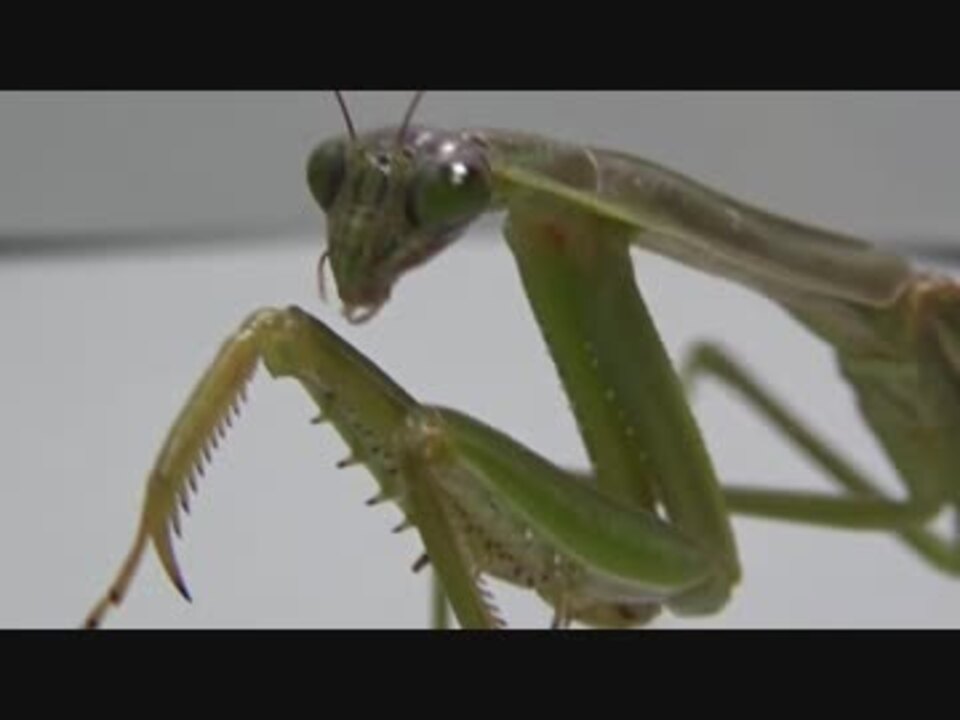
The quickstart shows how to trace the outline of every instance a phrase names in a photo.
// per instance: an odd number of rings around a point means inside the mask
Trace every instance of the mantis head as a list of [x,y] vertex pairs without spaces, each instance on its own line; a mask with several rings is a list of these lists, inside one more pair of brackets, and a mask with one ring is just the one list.
[[389,299],[393,286],[403,274],[428,260],[462,234],[468,225],[491,206],[493,184],[482,146],[473,136],[411,127],[410,120],[421,94],[414,99],[400,128],[380,130],[357,136],[338,94],[348,124],[348,136],[323,142],[312,152],[306,169],[312,195],[327,217],[328,246],[320,261],[321,289],[325,262],[329,261],[346,318],[355,324],[370,319]]

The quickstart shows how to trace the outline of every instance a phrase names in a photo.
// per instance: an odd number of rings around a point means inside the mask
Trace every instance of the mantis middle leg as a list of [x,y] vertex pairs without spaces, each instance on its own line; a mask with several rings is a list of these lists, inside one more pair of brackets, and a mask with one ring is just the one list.
[[731,513],[841,529],[891,531],[934,566],[950,574],[960,574],[960,543],[945,541],[922,527],[944,508],[945,500],[940,493],[933,491],[926,495],[914,495],[902,501],[891,499],[879,489],[878,484],[833,448],[829,442],[793,413],[722,347],[711,343],[701,343],[693,348],[684,366],[684,376],[689,390],[701,377],[709,377],[734,390],[775,429],[780,432],[825,472],[826,476],[849,494],[841,497],[817,494],[742,487],[724,489]]

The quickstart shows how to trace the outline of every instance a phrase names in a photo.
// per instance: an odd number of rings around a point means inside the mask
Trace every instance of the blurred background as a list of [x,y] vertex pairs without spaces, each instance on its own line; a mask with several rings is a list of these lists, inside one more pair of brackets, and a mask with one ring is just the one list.
[[[403,282],[377,321],[359,328],[345,325],[336,306],[320,304],[315,266],[324,246],[323,223],[304,185],[304,162],[313,145],[344,130],[339,110],[329,93],[0,93],[0,234],[19,239],[0,246],[0,326],[3,330],[0,390],[0,566],[5,578],[0,627],[75,627],[107,586],[133,538],[147,474],[170,423],[222,340],[253,308],[297,302],[336,329],[421,400],[454,406],[497,425],[559,463],[584,463],[576,430],[494,220]],[[426,124],[515,128],[639,154],[773,211],[885,243],[960,238],[960,142],[960,95],[929,93],[624,93],[439,92],[427,94],[417,119]],[[330,429],[309,425],[314,409],[296,384],[257,377],[243,416],[207,473],[177,551],[195,602],[182,602],[150,553],[123,608],[109,617],[110,627],[424,627],[428,617],[427,575],[409,571],[421,549],[416,533],[390,534],[400,515],[393,505],[365,508],[375,484],[362,469],[334,470],[345,448]],[[724,614],[695,621],[663,617],[656,628],[743,627],[960,627],[960,581],[936,574],[889,538],[740,519],[736,521],[745,579]],[[730,284],[637,252],[637,274],[672,355],[679,360],[694,338],[721,339],[813,423],[895,493],[893,474],[860,422],[828,351],[773,306]],[[727,392],[704,384],[694,404],[721,476],[733,481],[812,489],[831,486]],[[399,122],[411,93],[347,93],[355,124],[363,130]],[[551,616],[535,597],[496,585],[497,598],[512,626],[548,626]],[[218,244],[194,242],[204,234],[220,236]]]

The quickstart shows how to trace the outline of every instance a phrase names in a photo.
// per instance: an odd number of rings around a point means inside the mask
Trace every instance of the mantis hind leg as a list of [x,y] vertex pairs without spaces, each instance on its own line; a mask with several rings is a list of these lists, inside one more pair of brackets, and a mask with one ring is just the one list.
[[912,497],[902,501],[888,498],[876,483],[833,448],[830,443],[789,410],[723,349],[714,344],[702,343],[694,347],[684,364],[683,375],[688,391],[699,378],[709,377],[734,390],[775,429],[779,431],[824,471],[826,476],[847,492],[846,496],[838,496],[743,487],[725,487],[724,492],[730,511],[736,514],[850,530],[876,530],[896,532],[901,540],[934,566],[951,574],[960,574],[960,544],[946,542],[922,527],[944,508],[940,497]]

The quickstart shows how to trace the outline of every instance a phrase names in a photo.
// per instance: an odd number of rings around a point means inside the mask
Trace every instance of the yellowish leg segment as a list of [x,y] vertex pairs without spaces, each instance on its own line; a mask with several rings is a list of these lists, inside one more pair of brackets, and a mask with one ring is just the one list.
[[[381,499],[396,497],[398,467],[387,448],[387,440],[398,430],[415,401],[388,380],[375,367],[315,319],[295,307],[284,310],[265,309],[252,314],[224,343],[174,423],[150,473],[139,526],[131,549],[111,587],[88,615],[85,626],[98,627],[109,609],[122,603],[147,547],[153,543],[166,574],[185,598],[191,598],[173,552],[170,530],[180,535],[180,508],[188,512],[190,491],[196,491],[198,480],[245,398],[245,389],[262,359],[273,376],[293,375],[302,382],[321,407],[324,419],[333,422],[351,448],[351,455],[367,464],[381,485]],[[361,419],[355,408],[364,408]]]

